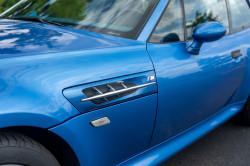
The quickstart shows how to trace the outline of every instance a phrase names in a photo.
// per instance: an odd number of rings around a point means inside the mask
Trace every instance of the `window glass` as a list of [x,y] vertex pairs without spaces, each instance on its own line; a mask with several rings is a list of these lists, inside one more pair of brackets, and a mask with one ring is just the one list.
[[110,35],[133,39],[135,39],[140,32],[154,8],[158,1],[159,0],[22,0],[20,4],[11,9],[5,13],[1,15],[1,18],[14,19],[20,19],[29,17],[51,21],[59,23],[64,26],[93,32],[102,33]]
[[246,1],[247,0],[229,0],[230,9],[231,13],[232,21],[232,27],[234,30],[237,29],[243,29],[245,25],[250,24],[250,12],[249,7]]
[[182,9],[181,0],[171,0],[168,6],[161,19],[150,38],[149,42],[156,43],[162,43],[173,42],[184,41],[184,35],[183,20],[183,16]]
[[[227,8],[225,0],[184,0],[185,12],[186,22],[187,40],[192,40],[192,33],[195,27],[200,24],[203,23],[207,22],[212,21],[218,22],[224,25],[227,29],[227,35],[229,32],[229,23],[228,19]],[[238,0],[241,1],[243,0]]]

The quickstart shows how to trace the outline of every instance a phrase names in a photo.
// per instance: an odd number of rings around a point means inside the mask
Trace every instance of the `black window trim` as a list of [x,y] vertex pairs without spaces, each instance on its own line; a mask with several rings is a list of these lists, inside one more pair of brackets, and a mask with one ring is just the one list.
[[[186,20],[185,11],[184,0],[181,0],[182,10],[183,16],[183,20],[184,34],[184,41],[187,41],[187,37],[186,24]],[[170,0],[170,1],[171,1],[172,0]]]
[[[184,4],[184,0],[179,0],[181,1],[182,13],[183,27],[184,33],[184,41],[180,41],[172,42],[161,43],[151,42],[149,41],[155,30],[168,7],[171,1],[172,0],[169,0],[169,1],[157,22],[155,26],[147,40],[147,43],[160,44],[167,44],[176,43],[189,42],[193,40],[187,40],[186,24],[185,9]],[[233,31],[232,24],[232,18],[231,14],[230,5],[228,0],[225,0],[227,11],[229,26],[229,33],[226,35],[224,36],[228,36],[236,33],[246,29],[250,27],[250,23],[245,25],[244,24],[244,28],[238,28],[234,30]],[[249,7],[249,11],[250,9],[250,1],[248,0],[246,0],[247,3]]]
[[228,1],[229,0],[225,0],[226,4],[227,11],[229,24],[229,34],[231,34],[232,30],[232,20],[231,17],[232,19],[231,14],[230,5]]

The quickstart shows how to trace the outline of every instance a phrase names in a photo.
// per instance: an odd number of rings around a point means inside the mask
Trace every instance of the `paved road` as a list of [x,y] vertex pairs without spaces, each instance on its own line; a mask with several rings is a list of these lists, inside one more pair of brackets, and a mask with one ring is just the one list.
[[204,137],[188,147],[160,165],[161,166],[250,166],[250,126],[240,125],[236,123],[232,120],[230,120]]

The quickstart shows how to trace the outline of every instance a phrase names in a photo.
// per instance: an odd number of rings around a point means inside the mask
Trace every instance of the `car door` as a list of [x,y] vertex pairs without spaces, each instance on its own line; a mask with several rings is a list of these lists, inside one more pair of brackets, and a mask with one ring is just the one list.
[[[233,102],[236,93],[241,83],[244,74],[245,66],[245,55],[233,59],[231,55],[234,51],[241,52],[241,47],[240,43],[237,39],[235,34],[229,34],[229,24],[227,4],[225,0],[170,0],[162,16],[148,40],[147,47],[148,52],[152,59],[155,69],[158,86],[158,109],[155,127],[150,146],[153,146],[178,134],[203,121]],[[199,55],[192,55],[185,50],[192,43],[192,31],[198,24],[203,23],[208,21],[214,21],[222,23],[227,29],[227,35],[221,39],[217,41],[209,43],[205,43],[202,47]]]
[[[241,42],[243,51],[247,56],[246,57],[246,64],[249,64],[250,64],[250,51],[249,53],[250,47],[250,16],[249,18],[250,12],[250,5],[249,0],[228,0],[229,12],[231,22],[230,23],[231,29],[231,33],[235,34],[236,35],[238,40]],[[245,98],[248,98],[250,90],[250,77],[249,79],[250,73],[250,66],[246,65],[246,68],[244,76],[241,87],[240,87],[236,101],[243,101],[247,99]]]

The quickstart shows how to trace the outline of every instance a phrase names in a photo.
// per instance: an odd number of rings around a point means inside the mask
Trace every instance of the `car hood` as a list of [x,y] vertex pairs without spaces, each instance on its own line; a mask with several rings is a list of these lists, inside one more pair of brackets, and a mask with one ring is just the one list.
[[1,19],[0,22],[0,59],[3,58],[32,55],[47,53],[58,52],[73,51],[89,49],[93,49],[134,45],[138,44],[138,42],[132,40],[106,35],[90,32],[69,28],[39,23],[33,22],[23,21],[17,20]]

